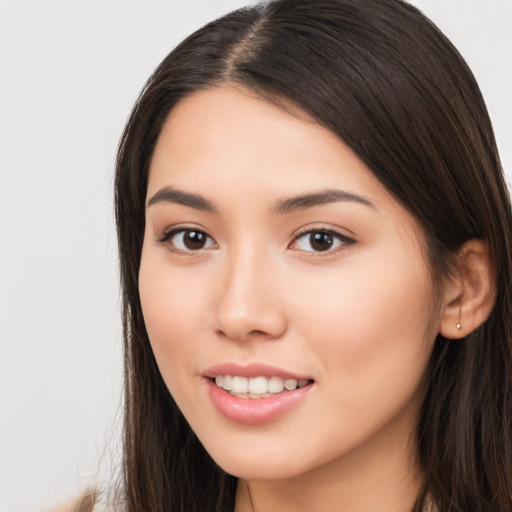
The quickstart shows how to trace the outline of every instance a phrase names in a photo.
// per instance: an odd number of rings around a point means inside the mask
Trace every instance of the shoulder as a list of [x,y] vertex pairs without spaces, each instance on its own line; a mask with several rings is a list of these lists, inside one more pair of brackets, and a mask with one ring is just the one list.
[[76,499],[68,501],[47,512],[102,512],[102,510],[97,504],[97,494],[95,490],[88,490]]

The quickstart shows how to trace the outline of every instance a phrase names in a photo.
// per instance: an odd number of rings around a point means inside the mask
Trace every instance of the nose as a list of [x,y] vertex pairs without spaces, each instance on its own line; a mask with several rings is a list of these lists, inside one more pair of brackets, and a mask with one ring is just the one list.
[[287,317],[284,310],[279,278],[272,269],[273,265],[264,257],[256,251],[251,251],[246,249],[243,254],[239,254],[225,262],[225,266],[219,288],[219,292],[215,310],[215,328],[218,333],[232,340],[241,341],[247,341],[251,339],[278,339],[284,334],[287,328]]

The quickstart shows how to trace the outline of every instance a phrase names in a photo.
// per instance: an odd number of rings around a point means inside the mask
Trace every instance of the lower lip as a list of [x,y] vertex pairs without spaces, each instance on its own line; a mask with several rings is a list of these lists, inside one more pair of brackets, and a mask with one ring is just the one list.
[[207,383],[209,396],[213,404],[217,409],[221,413],[230,420],[238,423],[247,424],[259,424],[273,421],[291,409],[299,405],[304,399],[311,388],[312,383],[292,391],[285,391],[266,397],[253,399],[249,398],[242,398],[234,396],[218,386],[210,379],[206,379]]

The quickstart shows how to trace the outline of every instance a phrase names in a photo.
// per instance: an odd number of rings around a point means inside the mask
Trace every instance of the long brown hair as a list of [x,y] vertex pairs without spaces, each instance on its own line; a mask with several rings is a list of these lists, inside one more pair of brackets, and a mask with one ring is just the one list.
[[498,288],[496,304],[488,321],[461,341],[453,342],[438,335],[428,370],[428,388],[418,428],[418,448],[426,479],[414,510],[422,510],[427,494],[442,512],[510,511],[512,507],[512,216],[509,195],[503,178],[491,124],[475,79],[460,55],[435,26],[416,9],[401,0],[279,0],[232,12],[192,34],[167,56],[148,81],[129,118],[119,146],[115,192],[122,289],[125,354],[124,481],[122,491],[126,510],[200,512],[233,510],[237,479],[223,472],[207,454],[181,414],[160,376],[144,325],[138,291],[138,276],[145,223],[144,210],[149,165],[162,125],[176,102],[195,91],[228,83],[238,84],[281,106],[290,102],[343,139],[403,206],[421,222],[428,241],[428,259],[435,281],[450,271],[450,258],[467,240],[478,238],[488,241],[496,275]]

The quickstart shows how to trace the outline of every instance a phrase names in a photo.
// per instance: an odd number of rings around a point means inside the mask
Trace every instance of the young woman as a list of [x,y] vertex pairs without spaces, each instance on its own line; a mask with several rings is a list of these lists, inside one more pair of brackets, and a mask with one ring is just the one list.
[[124,479],[118,496],[125,511],[441,511],[512,511],[511,395],[512,391],[512,214],[490,122],[475,79],[456,50],[421,12],[400,0],[277,0],[229,14],[196,32],[169,54],[148,82],[125,128],[117,160],[116,201],[124,311],[126,409],[124,439]]

